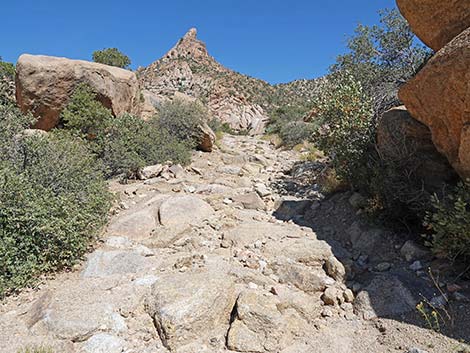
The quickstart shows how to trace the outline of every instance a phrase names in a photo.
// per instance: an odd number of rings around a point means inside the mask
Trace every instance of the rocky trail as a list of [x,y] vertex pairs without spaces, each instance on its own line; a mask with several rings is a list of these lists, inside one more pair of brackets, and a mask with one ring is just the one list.
[[[254,137],[225,135],[214,153],[195,152],[192,164],[185,169],[179,166],[146,168],[143,176],[146,180],[124,185],[114,181],[110,187],[119,197],[108,227],[101,239],[84,263],[73,270],[42,281],[38,288],[7,299],[0,307],[0,352],[16,352],[25,346],[42,345],[52,348],[54,352],[127,353],[253,352],[312,353],[461,352],[460,339],[469,340],[469,319],[468,288],[463,284],[442,283],[442,293],[427,273],[428,253],[406,237],[365,225],[358,216],[361,200],[360,195],[345,192],[324,200],[310,179],[313,171],[322,167],[317,162],[298,163],[298,152],[275,150],[268,142]],[[425,321],[414,307],[424,298],[451,314],[455,326],[443,326],[440,333],[427,329]]]

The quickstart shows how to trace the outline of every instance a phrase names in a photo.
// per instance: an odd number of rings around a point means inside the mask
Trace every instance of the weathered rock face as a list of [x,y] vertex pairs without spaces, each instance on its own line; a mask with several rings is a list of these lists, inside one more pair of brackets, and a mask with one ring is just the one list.
[[437,53],[417,75],[417,76],[401,88],[399,94],[400,99],[406,106],[412,116],[429,127],[432,134],[432,139],[438,151],[444,154],[457,172],[464,178],[470,177],[470,84],[470,29],[467,29]]
[[445,157],[438,152],[432,141],[431,132],[427,126],[414,119],[408,112],[404,106],[401,106],[390,110],[383,115],[378,124],[377,133],[377,146],[381,155],[384,160],[390,160],[403,165],[409,165],[413,172],[419,179],[424,180],[427,186],[431,186],[440,187],[443,182],[449,182],[455,178],[455,173]]
[[455,37],[470,26],[470,2],[466,0],[397,0],[397,4],[402,14],[409,22],[414,33],[427,45],[436,51],[440,50]]
[[35,56],[26,54],[19,57],[17,64],[16,87],[16,96],[18,105],[24,112],[30,111],[39,119],[35,127],[40,129],[49,130],[58,124],[60,113],[67,103],[69,98],[79,83],[86,83],[96,91],[101,102],[117,116],[126,112],[132,113],[136,112],[139,99],[139,90],[137,78],[133,72],[115,67],[90,62],[45,56]]
[[[253,134],[263,134],[268,117],[264,110],[247,92],[249,87],[236,87],[237,82],[255,81],[263,87],[273,89],[268,84],[259,80],[251,79],[225,68],[209,55],[205,43],[197,39],[197,29],[191,29],[166,55],[146,68],[139,70],[139,80],[142,87],[146,92],[144,96],[147,102],[164,99],[166,97],[171,97],[177,92],[182,92],[189,96],[207,101],[210,112],[213,117],[227,124],[235,130],[245,130]],[[152,104],[146,104],[147,108]]]

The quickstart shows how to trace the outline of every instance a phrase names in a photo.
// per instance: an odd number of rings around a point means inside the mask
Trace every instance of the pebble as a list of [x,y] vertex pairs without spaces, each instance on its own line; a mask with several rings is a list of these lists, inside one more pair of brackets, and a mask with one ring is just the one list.
[[430,303],[433,307],[438,308],[442,308],[446,306],[448,301],[446,297],[444,295],[440,295],[435,297],[430,300]]
[[379,263],[375,268],[376,271],[381,272],[385,272],[390,270],[392,266],[390,263],[385,262],[383,263]]
[[323,310],[321,314],[324,317],[333,317],[334,315],[333,311],[331,309],[327,308],[323,309]]
[[354,294],[352,290],[350,289],[346,289],[343,293],[344,300],[348,303],[352,303],[354,300]]
[[416,260],[418,261],[413,262],[409,267],[412,271],[418,271],[422,269],[423,267],[420,261]]

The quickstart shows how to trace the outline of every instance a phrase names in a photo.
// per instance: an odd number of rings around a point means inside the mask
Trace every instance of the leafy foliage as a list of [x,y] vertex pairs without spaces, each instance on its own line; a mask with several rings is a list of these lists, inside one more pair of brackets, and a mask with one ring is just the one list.
[[433,210],[428,212],[426,219],[426,225],[433,233],[432,244],[436,252],[445,255],[453,260],[458,259],[463,259],[470,262],[470,184],[461,182],[457,185],[454,191],[441,198],[435,196],[432,198]]
[[139,168],[149,165],[171,161],[174,163],[187,164],[190,159],[190,147],[185,143],[181,141],[167,130],[158,126],[155,122],[148,122],[128,114],[115,118],[107,125],[107,129],[99,137],[99,143],[98,154],[100,158],[106,166],[106,172],[108,176],[123,174],[127,177],[134,177]]
[[101,50],[95,51],[93,54],[93,61],[104,64],[121,68],[127,69],[131,65],[131,61],[129,57],[121,52],[116,48],[109,48]]
[[[97,100],[97,96],[90,87],[81,84],[75,91],[61,116],[64,129],[79,137],[88,141],[89,148],[104,164],[106,176],[122,175],[128,178],[134,177],[140,167],[170,161],[176,163],[187,164],[190,158],[190,148],[192,144],[183,140],[189,137],[191,129],[195,129],[195,124],[189,124],[192,112],[187,106],[181,103],[183,111],[176,109],[164,111],[166,119],[186,119],[178,125],[178,121],[162,126],[163,120],[156,118],[150,121],[145,121],[140,118],[127,114],[116,117]],[[178,133],[170,133],[170,128],[177,129]]]
[[0,164],[0,297],[31,283],[38,274],[70,266],[84,254],[91,239],[99,230],[106,220],[110,198],[99,165],[83,143],[51,134],[47,136],[33,136],[14,139],[10,149],[14,152]]
[[0,79],[5,78],[9,79],[13,79],[15,76],[15,65],[11,63],[7,62],[4,62],[0,55]]
[[312,140],[317,147],[329,156],[340,180],[347,181],[354,185],[362,185],[366,173],[365,158],[373,138],[372,104],[369,98],[364,92],[360,83],[355,80],[353,76],[346,72],[332,75],[331,79],[325,84],[321,95],[317,97],[316,108],[316,120],[320,127],[313,132]]
[[385,111],[399,103],[397,96],[399,86],[413,77],[430,57],[431,53],[428,49],[416,43],[414,35],[408,23],[401,15],[397,9],[380,11],[380,25],[369,26],[359,25],[355,31],[355,35],[348,39],[348,53],[338,56],[337,61],[331,68],[331,72],[348,71],[356,81],[360,82],[365,92],[373,100],[376,117]]
[[166,130],[182,142],[189,144],[193,148],[197,146],[200,139],[200,131],[199,126],[203,123],[209,121],[209,114],[206,108],[199,102],[190,102],[180,99],[176,99],[163,103],[158,109],[158,114],[153,118],[153,123],[161,128]]
[[105,130],[112,118],[112,114],[110,110],[104,107],[97,99],[97,95],[87,84],[79,84],[76,88],[67,105],[61,114],[61,120],[62,124],[65,128],[74,132],[79,136],[90,139],[94,139],[100,131]]

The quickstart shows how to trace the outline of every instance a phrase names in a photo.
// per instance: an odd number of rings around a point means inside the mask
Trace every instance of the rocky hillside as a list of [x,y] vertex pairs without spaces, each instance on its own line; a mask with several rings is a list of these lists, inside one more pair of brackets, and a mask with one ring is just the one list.
[[270,112],[283,105],[296,104],[303,104],[311,98],[315,91],[316,80],[299,80],[288,84],[272,85],[262,80],[256,79],[233,71],[221,65],[209,54],[205,43],[198,39],[196,29],[190,29],[166,55],[149,66],[138,70],[138,75],[143,91],[143,95],[147,101],[154,103],[173,96],[178,92],[199,99],[208,104],[209,109],[215,118],[230,125],[234,130],[247,130],[254,134],[262,133],[269,118]]

